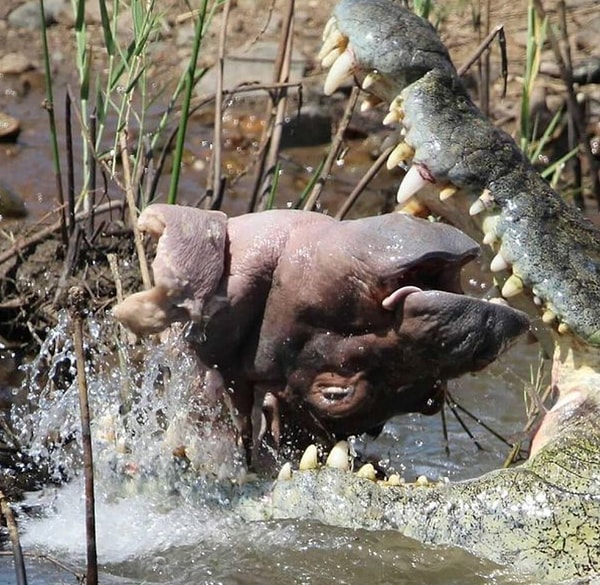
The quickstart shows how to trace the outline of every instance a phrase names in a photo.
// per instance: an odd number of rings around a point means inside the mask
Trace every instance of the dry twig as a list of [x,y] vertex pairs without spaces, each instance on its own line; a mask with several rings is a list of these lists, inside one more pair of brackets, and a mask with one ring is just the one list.
[[27,580],[23,554],[21,546],[17,524],[15,520],[13,512],[8,500],[2,491],[0,491],[0,515],[5,518],[12,546],[12,552],[15,565],[15,572],[17,585],[27,585]]
[[340,123],[319,177],[314,186],[304,206],[304,210],[313,210],[319,198],[334,163],[337,159],[344,137],[344,135],[352,117],[358,98],[360,92],[359,88],[355,86],[352,90],[343,116]]
[[90,425],[90,415],[88,399],[87,381],[85,371],[85,359],[83,343],[83,323],[85,307],[86,293],[82,287],[72,287],[69,291],[69,306],[72,324],[73,345],[75,351],[81,422],[84,469],[86,516],[86,540],[87,568],[86,579],[87,585],[98,585],[98,573],[95,522],[95,505],[93,459]]

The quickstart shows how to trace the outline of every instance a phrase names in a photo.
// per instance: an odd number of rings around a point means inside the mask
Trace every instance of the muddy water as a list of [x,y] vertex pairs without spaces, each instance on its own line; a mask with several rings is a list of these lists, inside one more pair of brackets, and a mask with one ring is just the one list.
[[[190,407],[194,366],[177,338],[159,346],[146,345],[141,364],[124,345],[120,350],[122,368],[115,366],[114,325],[108,320],[90,321],[88,382],[94,416],[98,541],[103,583],[179,583],[259,585],[266,582],[319,584],[445,584],[522,583],[528,580],[455,549],[426,547],[396,534],[343,530],[308,522],[247,522],[238,516],[229,482],[218,483],[211,474],[185,472],[173,463],[172,427]],[[38,510],[40,517],[20,516],[23,546],[27,553],[49,555],[82,570],[85,550],[80,450],[72,439],[79,437],[77,395],[74,383],[61,389],[45,383],[44,376],[30,376],[26,384],[31,396],[37,394],[40,409],[31,414],[24,410],[15,418],[17,431],[30,446],[31,455],[45,458],[60,477],[72,478],[64,487],[49,486],[28,496],[28,504]],[[476,423],[463,417],[483,449],[478,448],[452,415],[448,414],[449,454],[445,453],[440,417],[409,416],[392,421],[378,440],[359,445],[367,454],[401,472],[409,481],[419,475],[456,480],[477,475],[502,464],[508,448]],[[520,344],[486,372],[451,383],[451,391],[459,403],[509,438],[523,428],[523,389],[529,384],[530,366],[538,361],[535,347]],[[224,439],[208,424],[194,430],[201,438],[195,447],[197,470],[213,468]],[[70,354],[66,319],[50,336],[46,349],[53,357],[52,371],[68,371]],[[74,583],[74,577],[41,560],[28,562],[30,583]],[[0,583],[14,583],[11,563],[5,557],[0,563]],[[132,405],[128,419],[119,408],[126,392]],[[239,477],[234,458],[224,462],[230,474]],[[47,436],[57,437],[59,447],[48,450]],[[46,369],[43,354],[31,371]],[[256,487],[251,481],[240,489],[248,492]],[[190,435],[178,435],[181,441],[191,441]]]
[[[48,113],[42,106],[44,98],[43,81],[39,73],[34,72],[16,76],[0,76],[0,110],[21,120],[22,130],[17,143],[0,143],[0,178],[24,199],[32,221],[49,221],[45,216],[58,207],[58,194],[52,157]],[[234,216],[247,212],[255,178],[254,161],[264,127],[265,104],[256,98],[249,102],[240,98],[227,104],[223,124],[223,152],[222,171],[227,180],[226,194],[222,203],[222,210]],[[209,106],[190,119],[177,202],[196,206],[206,191],[213,138],[212,113]],[[291,135],[289,146],[281,154],[276,207],[285,207],[295,204],[327,152],[327,144],[293,148],[295,138]],[[368,148],[360,140],[348,143],[348,153],[338,161],[323,192],[320,209],[334,213],[372,162]],[[370,187],[351,216],[377,212],[392,201],[394,178],[385,171]],[[64,191],[67,172],[65,128],[65,95],[69,79],[57,74],[54,98]],[[74,148],[75,193],[81,188],[82,150],[76,111],[74,106],[72,116]],[[165,201],[169,188],[170,174],[168,161],[167,170],[160,180],[155,201]],[[160,107],[156,106],[147,110],[146,128],[158,126]],[[107,183],[109,198],[122,198],[122,194],[109,179]],[[97,197],[103,197],[104,181],[98,178]],[[100,149],[107,153],[115,146],[106,140]],[[296,113],[292,111],[286,123],[294,126]],[[131,132],[130,148],[134,148],[136,138],[134,127]],[[330,135],[326,121],[320,132]],[[115,134],[108,129],[107,136]]]
[[[96,437],[98,545],[102,583],[174,583],[261,585],[269,580],[281,584],[445,584],[522,583],[528,580],[456,549],[430,548],[395,534],[343,530],[308,522],[246,522],[239,517],[228,493],[210,476],[183,480],[170,468],[172,445],[165,448],[165,420],[179,420],[180,406],[188,404],[189,376],[172,377],[167,394],[156,394],[153,383],[142,387],[135,399],[138,408],[126,434],[101,428],[106,421],[121,421],[119,389],[129,383],[115,366],[108,323],[93,325],[90,336],[101,347],[90,369],[97,377],[91,387]],[[50,486],[29,496],[28,504],[42,512],[38,518],[20,517],[26,553],[50,555],[81,570],[84,565],[84,518],[80,450],[70,441],[49,453],[45,436],[78,437],[77,397],[73,386],[62,393],[55,390],[36,415],[24,416],[20,431],[36,455],[50,459],[58,475],[71,479],[64,487]],[[377,441],[356,440],[356,448],[411,481],[420,475],[455,480],[476,476],[501,465],[509,448],[466,415],[461,414],[478,443],[468,436],[455,417],[447,410],[448,453],[439,417],[407,416],[391,422]],[[521,344],[485,373],[451,383],[451,393],[461,405],[509,438],[517,436],[524,424],[523,394],[530,381],[530,365],[537,366],[537,348]],[[9,173],[10,185],[24,196],[34,220],[56,207],[46,114],[40,107],[41,93],[34,90],[14,100],[25,126],[18,144],[0,147],[0,169]],[[191,154],[183,171],[179,201],[194,204],[202,193],[210,151],[211,129],[198,120],[192,122],[187,147]],[[294,202],[326,151],[321,146],[284,151],[278,207]],[[336,167],[336,178],[328,184],[322,207],[334,212],[369,164],[368,152],[352,150]],[[238,151],[239,141],[258,137],[257,122],[245,111],[231,111],[226,133],[229,137],[224,166],[233,176],[243,168],[248,153]],[[74,583],[75,577],[43,560],[28,560],[29,584]],[[223,208],[233,214],[245,212],[253,177],[247,174],[230,189]],[[225,441],[207,427],[197,448],[200,466],[212,466]],[[362,214],[381,208],[394,190],[392,178],[383,176],[364,198],[371,204]],[[0,557],[0,584],[15,582],[11,561]],[[145,370],[158,376],[157,360],[167,358],[148,349]],[[170,363],[170,372],[190,373],[189,363]],[[225,466],[236,475],[235,460]],[[65,331],[57,331],[57,339],[64,339]],[[242,138],[239,132],[240,124],[246,124]],[[167,176],[159,191],[165,194]],[[56,102],[61,104],[64,96],[59,93]]]

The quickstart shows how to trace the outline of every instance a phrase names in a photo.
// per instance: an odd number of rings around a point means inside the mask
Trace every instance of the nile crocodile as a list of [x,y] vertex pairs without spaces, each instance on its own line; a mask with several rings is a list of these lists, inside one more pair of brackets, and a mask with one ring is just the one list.
[[[440,199],[428,197],[428,205],[460,225],[479,226],[485,243],[496,252],[490,268],[504,278],[502,296],[529,300],[532,312],[541,310],[543,323],[550,327],[555,346],[552,379],[558,398],[534,439],[530,459],[520,467],[494,471],[479,478],[456,483],[418,486],[376,482],[362,474],[327,467],[291,472],[288,466],[282,471],[261,513],[268,518],[312,517],[329,524],[374,529],[394,529],[427,543],[458,545],[487,558],[551,581],[599,575],[600,569],[600,375],[600,231],[565,202],[538,174],[508,134],[492,125],[471,101],[442,43],[429,23],[390,0],[341,0],[325,29],[321,60],[329,70],[324,91],[329,94],[352,76],[369,94],[367,106],[383,100],[390,104],[385,123],[400,123],[405,138],[392,153],[389,164],[411,163],[397,195],[402,204],[428,183],[439,186]],[[346,455],[342,454],[342,467],[346,467]],[[470,220],[462,222],[467,209]]]

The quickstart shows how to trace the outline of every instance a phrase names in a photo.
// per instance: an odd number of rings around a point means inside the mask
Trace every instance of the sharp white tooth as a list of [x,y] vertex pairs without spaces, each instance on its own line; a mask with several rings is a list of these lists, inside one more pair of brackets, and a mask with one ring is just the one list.
[[499,239],[497,234],[496,227],[499,221],[499,216],[489,215],[485,217],[482,223],[482,229],[484,233],[483,243],[492,246],[496,243]]
[[356,473],[357,477],[368,479],[372,481],[376,481],[376,471],[374,467],[371,463],[367,463],[361,467]]
[[484,211],[486,208],[483,202],[478,198],[474,203],[470,206],[469,213],[472,217]]
[[382,122],[383,126],[393,126],[402,121],[403,119],[403,111],[395,109],[388,112],[388,113],[384,118]]
[[369,95],[361,102],[360,111],[365,112],[370,110],[382,102],[383,101],[379,98],[373,95]]
[[325,465],[329,467],[346,471],[350,468],[349,461],[349,451],[347,441],[339,441],[331,450],[327,458]]
[[415,484],[421,486],[425,486],[429,485],[429,482],[426,476],[424,475],[422,475],[417,478]]
[[385,117],[383,121],[383,125],[392,125],[399,122],[403,119],[404,115],[402,107],[402,98],[398,96],[391,103],[389,107],[389,112]]
[[386,483],[391,486],[399,486],[403,484],[404,482],[402,478],[397,473],[393,473],[395,474],[390,475]]
[[444,201],[450,198],[457,193],[458,189],[456,186],[449,184],[440,191],[439,195],[440,201]]
[[322,67],[326,69],[330,68],[337,59],[341,56],[343,52],[343,48],[334,49],[324,57],[321,60]]
[[490,264],[490,268],[492,272],[499,272],[508,268],[509,268],[509,264],[502,254],[500,252],[495,255]]
[[384,118],[382,124],[387,126],[391,126],[395,124],[400,121],[402,119],[398,112],[394,110],[395,111],[390,111]]
[[485,234],[483,239],[483,243],[488,245],[491,246],[498,242],[498,238],[496,234],[494,232],[490,231]]
[[280,481],[290,480],[292,477],[292,470],[290,462],[286,462],[282,467],[277,477],[277,480]]
[[406,142],[400,142],[394,149],[390,154],[387,159],[386,164],[387,169],[390,170],[396,167],[402,163],[404,163],[412,159],[415,152],[413,148],[409,146]]
[[324,28],[322,39],[325,40],[328,38],[335,26],[336,29],[337,27],[336,19],[333,15],[327,22]]
[[324,84],[324,95],[332,95],[336,90],[341,85],[348,79],[352,77],[352,73],[354,66],[354,58],[350,51],[345,50],[332,65]]
[[519,294],[523,291],[523,283],[521,279],[517,276],[513,274],[507,279],[502,288],[502,296],[506,298],[510,298]]
[[570,330],[569,326],[566,323],[562,322],[558,325],[558,332],[561,334],[565,334],[569,332]]
[[379,76],[376,72],[372,72],[368,74],[367,74],[364,79],[361,85],[362,89],[366,91],[375,84],[376,84],[379,78]]
[[547,324],[545,325],[550,325],[556,321],[556,313],[554,310],[554,306],[548,304],[546,305],[546,309],[542,314],[542,321]]
[[540,296],[534,295],[533,296],[533,301],[536,306],[542,306],[543,302],[543,301]]
[[471,206],[468,213],[472,216],[476,215],[489,208],[493,205],[493,198],[489,190],[485,189],[482,194]]
[[325,40],[319,52],[317,57],[320,62],[326,57],[333,51],[340,48],[344,49],[347,44],[347,38],[340,32],[336,30],[329,35]]
[[421,175],[418,168],[413,164],[402,181],[397,193],[397,201],[400,205],[404,204],[423,187],[428,183]]
[[315,445],[311,443],[306,449],[300,461],[299,465],[299,469],[304,471],[316,469],[318,465],[318,458],[317,449]]

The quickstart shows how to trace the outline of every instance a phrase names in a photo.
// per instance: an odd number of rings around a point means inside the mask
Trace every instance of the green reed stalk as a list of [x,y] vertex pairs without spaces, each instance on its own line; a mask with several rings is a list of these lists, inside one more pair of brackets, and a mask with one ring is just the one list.
[[[90,85],[91,59],[91,55],[88,43],[87,29],[85,19],[85,0],[72,0],[72,6],[75,19],[76,63],[79,79],[79,108],[82,121],[88,121],[88,109]],[[89,186],[90,150],[87,138],[85,122],[81,129],[82,135],[82,154],[84,174],[83,175],[83,183],[80,194],[78,198],[78,206],[83,201],[84,209],[89,212],[89,201],[87,197]]]
[[186,133],[191,101],[193,90],[199,78],[196,74],[197,61],[204,31],[205,21],[207,10],[207,0],[203,0],[199,14],[196,20],[194,39],[191,57],[184,78],[183,101],[180,120],[176,140],[175,151],[173,157],[173,168],[168,197],[168,203],[174,204],[177,200],[177,194],[179,182],[184,149],[184,144]]
[[541,54],[546,37],[547,25],[547,20],[540,21],[531,1],[528,6],[528,24],[525,67],[520,108],[519,132],[520,136],[520,147],[527,155],[531,156],[535,140],[533,122],[531,118],[531,97],[538,74],[541,60]]

